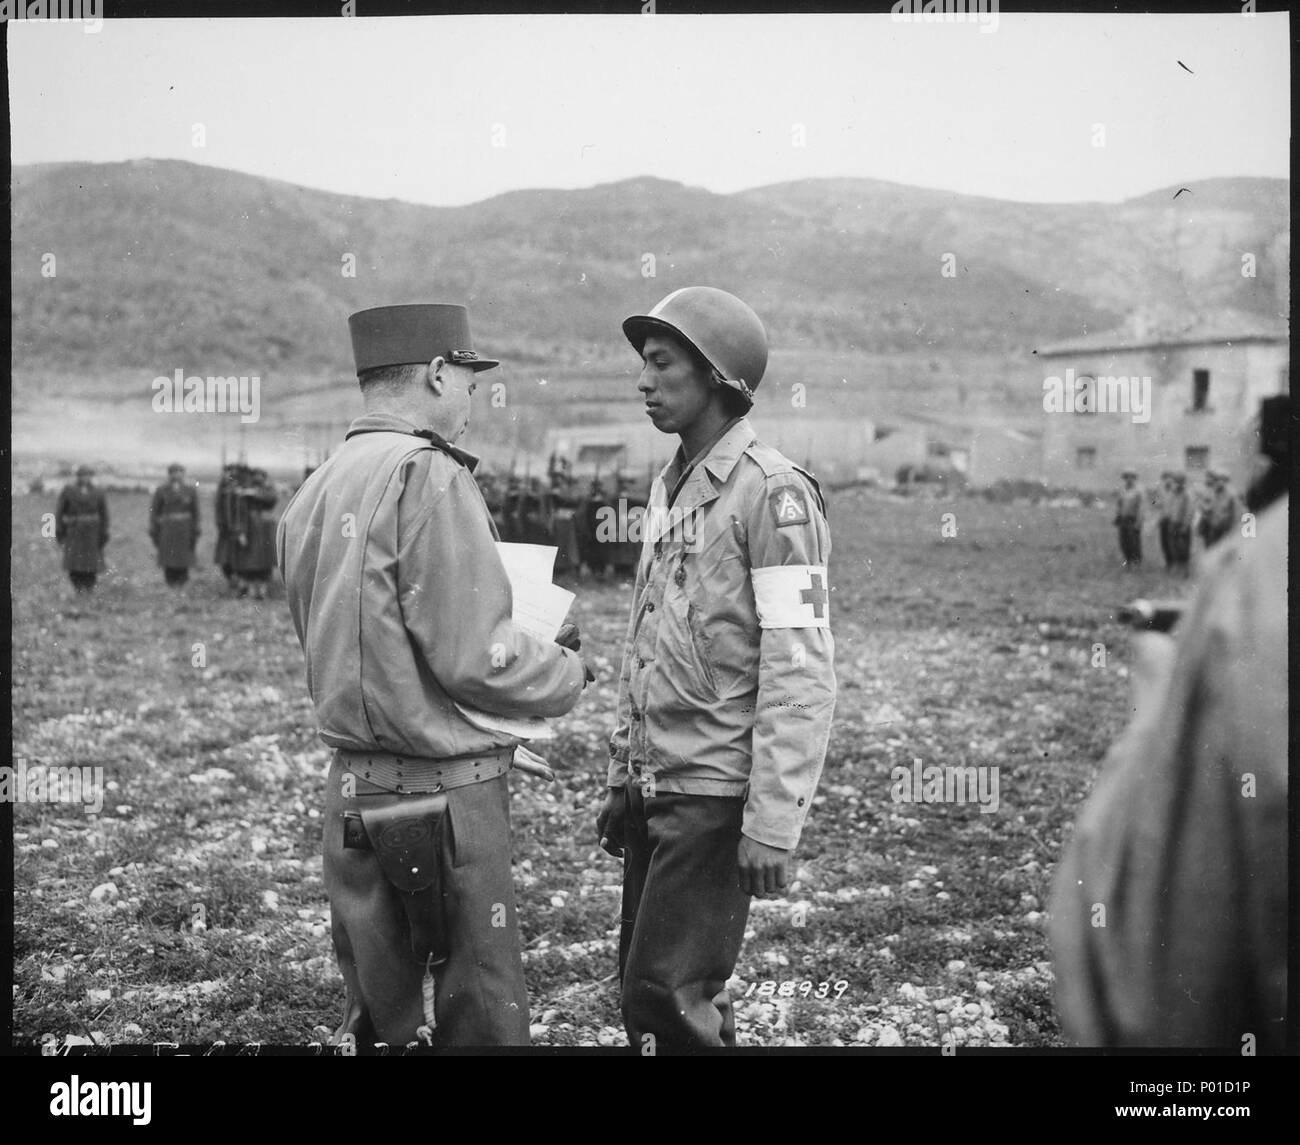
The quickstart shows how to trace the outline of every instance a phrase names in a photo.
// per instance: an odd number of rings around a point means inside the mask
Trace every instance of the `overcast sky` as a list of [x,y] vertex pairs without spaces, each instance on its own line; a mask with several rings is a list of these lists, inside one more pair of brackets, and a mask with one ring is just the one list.
[[[165,157],[229,168],[337,192],[452,206],[523,187],[579,187],[647,174],[724,192],[811,177],[860,176],[1023,201],[1112,201],[1203,178],[1236,175],[1288,177],[1290,124],[1289,27],[1286,14],[1200,16],[1002,15],[991,33],[974,24],[902,24],[883,16],[499,16],[380,19],[106,21],[95,34],[75,25],[14,21],[8,30],[13,163]],[[205,146],[195,146],[194,124],[202,124]]]

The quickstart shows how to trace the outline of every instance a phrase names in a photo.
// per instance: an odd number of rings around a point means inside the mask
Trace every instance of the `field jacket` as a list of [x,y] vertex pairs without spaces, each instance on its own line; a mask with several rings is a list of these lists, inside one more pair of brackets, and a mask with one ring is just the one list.
[[618,787],[632,774],[646,791],[745,797],[743,834],[768,845],[789,850],[796,845],[823,767],[836,693],[830,624],[829,533],[817,483],[773,449],[758,442],[747,419],[732,424],[690,473],[670,511],[667,498],[684,465],[681,455],[656,478],[651,491],[621,668],[616,728],[611,738],[607,784]]
[[584,671],[578,654],[523,632],[512,621],[512,592],[494,542],[494,530],[483,498],[459,451],[456,457],[413,434],[417,427],[397,417],[375,414],[356,419],[343,446],[306,480],[288,505],[277,530],[276,547],[294,626],[305,653],[308,685],[324,742],[331,747],[443,759],[515,745],[518,738],[481,729],[461,715],[454,700],[487,712],[515,716],[559,716],[571,709],[583,690]]

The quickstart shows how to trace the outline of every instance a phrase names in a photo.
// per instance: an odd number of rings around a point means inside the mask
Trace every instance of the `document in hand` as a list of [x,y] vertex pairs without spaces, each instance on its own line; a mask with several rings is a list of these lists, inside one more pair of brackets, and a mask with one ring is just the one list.
[[[552,546],[497,542],[497,548],[511,584],[513,598],[512,619],[520,629],[542,640],[554,640],[575,598],[575,594],[552,583],[554,563],[558,550]],[[483,711],[457,702],[457,708],[469,722],[483,730],[528,740],[553,739],[556,733],[542,717],[517,717]]]

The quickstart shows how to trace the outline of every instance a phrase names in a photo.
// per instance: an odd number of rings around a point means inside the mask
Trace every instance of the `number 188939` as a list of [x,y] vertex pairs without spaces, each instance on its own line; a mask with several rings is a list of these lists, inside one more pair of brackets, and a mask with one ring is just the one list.
[[751,983],[743,997],[771,997],[790,998],[797,997],[825,999],[833,994],[835,1000],[839,1000],[847,990],[849,983],[845,980],[840,980],[833,983],[828,980],[818,983],[807,980],[787,980],[779,982],[772,980]]

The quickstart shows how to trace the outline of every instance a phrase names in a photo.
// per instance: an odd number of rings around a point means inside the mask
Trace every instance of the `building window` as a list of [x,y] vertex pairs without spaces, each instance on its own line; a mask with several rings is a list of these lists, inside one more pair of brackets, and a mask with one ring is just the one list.
[[1209,468],[1209,446],[1188,446],[1185,451],[1185,468],[1189,471],[1203,471]]
[[1208,398],[1210,382],[1210,371],[1203,369],[1194,369],[1193,377],[1192,412],[1205,412],[1208,408]]
[[1096,451],[1095,447],[1087,446],[1085,447],[1079,447],[1076,452],[1076,466],[1080,469],[1094,469],[1096,462]]

